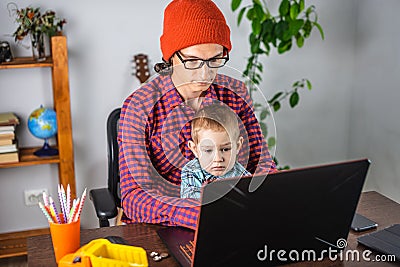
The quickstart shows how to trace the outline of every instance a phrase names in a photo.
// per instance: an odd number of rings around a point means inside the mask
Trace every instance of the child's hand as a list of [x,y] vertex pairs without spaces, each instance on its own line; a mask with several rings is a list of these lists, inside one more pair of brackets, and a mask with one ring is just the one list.
[[211,177],[213,178],[210,178],[204,181],[202,185],[205,185],[210,183],[216,180],[218,178],[214,177]]

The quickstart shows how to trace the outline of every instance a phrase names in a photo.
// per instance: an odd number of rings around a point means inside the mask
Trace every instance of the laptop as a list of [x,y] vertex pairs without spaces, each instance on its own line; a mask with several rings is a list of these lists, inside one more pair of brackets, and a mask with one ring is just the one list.
[[[342,250],[348,235],[370,163],[368,159],[357,160],[279,172],[269,175],[217,180],[202,188],[201,208],[196,231],[180,227],[171,227],[160,229],[158,234],[178,262],[183,266],[269,266],[285,264],[298,261],[313,260],[326,256],[329,249]],[[250,182],[259,185],[256,190],[249,190]]]

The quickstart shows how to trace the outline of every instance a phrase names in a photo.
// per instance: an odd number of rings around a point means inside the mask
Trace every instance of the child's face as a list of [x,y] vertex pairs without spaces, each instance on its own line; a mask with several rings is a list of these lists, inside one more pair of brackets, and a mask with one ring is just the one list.
[[188,143],[189,147],[199,160],[201,167],[209,173],[215,176],[220,176],[231,170],[236,161],[236,157],[239,152],[244,139],[240,136],[238,140],[233,140],[233,135],[229,136],[226,131],[216,131],[208,129],[206,130],[200,130],[198,133],[198,142],[197,144],[192,141]]

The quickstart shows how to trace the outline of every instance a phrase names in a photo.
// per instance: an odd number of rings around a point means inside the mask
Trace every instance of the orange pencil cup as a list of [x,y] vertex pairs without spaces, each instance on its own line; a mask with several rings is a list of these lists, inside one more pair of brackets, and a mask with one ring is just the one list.
[[67,254],[73,253],[80,248],[80,219],[76,220],[78,221],[67,224],[59,224],[50,222],[50,230],[52,241],[56,262],[58,263],[61,258]]

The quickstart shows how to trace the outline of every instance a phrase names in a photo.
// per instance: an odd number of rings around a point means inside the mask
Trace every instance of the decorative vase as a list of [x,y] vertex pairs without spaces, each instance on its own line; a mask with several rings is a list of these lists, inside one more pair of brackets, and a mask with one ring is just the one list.
[[44,34],[41,32],[36,32],[30,34],[32,46],[32,51],[34,60],[39,61],[44,61],[46,58],[45,53],[45,49]]

